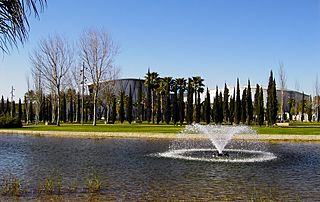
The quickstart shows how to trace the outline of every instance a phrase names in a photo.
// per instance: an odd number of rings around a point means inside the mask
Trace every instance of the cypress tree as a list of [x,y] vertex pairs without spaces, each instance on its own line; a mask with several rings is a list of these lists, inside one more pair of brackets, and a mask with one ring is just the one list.
[[223,104],[223,110],[224,120],[226,123],[229,122],[230,118],[229,103],[229,89],[227,88],[227,84],[225,83],[224,89]]
[[128,99],[127,108],[127,120],[129,123],[130,125],[132,121],[132,119],[133,115],[132,117],[133,106],[132,95],[131,84],[130,86]]
[[230,113],[230,120],[229,118],[231,125],[234,121],[234,117],[235,107],[235,89],[234,87],[233,95],[230,99],[230,111],[229,109]]
[[247,109],[246,111],[247,102],[246,104],[247,98],[247,90],[246,88],[243,90],[241,104],[242,108],[241,113],[241,121],[244,125],[246,123],[247,117]]
[[61,109],[62,107],[61,112],[61,117],[63,122],[66,123],[67,114],[66,111],[67,107],[66,104],[67,106],[66,101],[66,95],[67,94],[63,93],[62,101],[61,106],[62,104]]
[[32,124],[34,119],[33,105],[32,101],[30,101],[29,106],[29,120]]
[[305,106],[305,97],[304,92],[302,92],[302,96],[301,107],[301,122],[305,121],[304,120]]
[[14,118],[16,115],[16,111],[15,102],[14,99],[11,103],[12,107],[11,108],[11,116]]
[[209,89],[207,88],[206,103],[205,109],[205,113],[206,119],[205,117],[206,121],[206,124],[209,124],[210,122],[211,110],[210,95]]
[[159,124],[160,123],[162,119],[161,104],[161,95],[162,94],[158,93],[157,104],[157,114],[156,123]]
[[120,93],[120,99],[119,114],[119,119],[120,123],[123,123],[125,119],[124,104],[124,93],[122,90]]
[[149,124],[151,121],[151,115],[152,111],[151,109],[152,103],[151,105],[152,101],[151,90],[151,85],[150,81],[151,77],[150,71],[148,68],[147,79],[146,77],[147,81],[146,80],[147,84],[147,91],[146,108],[146,118]]
[[193,122],[193,94],[192,81],[190,77],[188,80],[188,87],[187,104],[187,123],[190,124]]
[[223,99],[222,92],[220,92],[218,102],[218,109],[219,107],[218,114],[218,122],[221,123],[222,123],[224,119],[223,108]]
[[262,126],[264,122],[264,104],[263,95],[263,91],[262,86],[260,89],[258,99],[257,110],[256,114],[257,112],[257,117],[259,126]]
[[113,99],[112,110],[112,124],[114,124],[116,120],[117,115],[116,106],[117,102],[116,101],[116,96],[113,95]]
[[177,78],[176,81],[177,85],[178,83],[179,89],[179,97],[178,101],[179,115],[179,119],[181,126],[184,122],[185,116],[185,106],[184,97],[184,93],[186,86],[186,80],[183,78]]
[[199,90],[195,93],[197,93],[196,108],[195,119],[196,119],[195,121],[196,123],[200,123],[201,115],[201,107],[200,92],[201,94],[200,89],[197,89]]
[[246,103],[247,119],[247,125],[251,125],[251,122],[253,118],[253,112],[252,97],[250,82],[250,80],[248,80],[248,86],[247,95],[246,99],[247,97]]
[[178,101],[177,88],[177,84],[175,84],[173,88],[174,93],[173,96],[172,104],[172,108],[173,114],[172,112],[173,118],[173,122],[176,126],[176,124],[179,120],[179,114]]
[[253,107],[254,113],[254,121],[256,125],[258,121],[257,122],[258,116],[258,102],[260,91],[260,87],[258,83],[256,86],[256,89],[254,97],[254,109]]
[[11,114],[10,105],[9,98],[7,98],[6,105],[6,114],[10,115]]
[[240,123],[241,115],[241,105],[240,94],[239,79],[237,79],[237,85],[236,96],[235,105],[234,116],[234,120],[235,124],[239,124]]
[[310,94],[310,97],[307,109],[308,119],[309,122],[313,121],[312,120],[312,99]]
[[0,114],[4,114],[5,112],[5,108],[4,99],[2,95],[1,102],[1,106],[0,104],[1,109],[0,110]]
[[26,120],[24,120],[26,124],[28,124],[28,120],[27,109],[26,111],[27,107],[27,99],[25,95],[24,98],[24,110],[23,108],[24,114],[23,112],[24,116],[24,119]]
[[276,93],[276,83],[274,78],[273,77],[273,73],[271,70],[269,80],[267,94],[268,92],[267,99],[267,116],[266,116],[268,123],[268,125],[272,125],[275,123],[276,123],[278,107]]
[[216,91],[213,104],[212,113],[212,118],[216,124],[219,123],[219,115],[218,117],[219,113],[219,99],[218,86],[216,86]]
[[18,110],[18,118],[21,122],[22,116],[22,105],[21,100],[19,97]]
[[69,103],[70,103],[69,116],[69,122],[71,122],[72,123],[74,119],[74,108],[73,101],[74,103],[72,94],[70,94],[70,98]]

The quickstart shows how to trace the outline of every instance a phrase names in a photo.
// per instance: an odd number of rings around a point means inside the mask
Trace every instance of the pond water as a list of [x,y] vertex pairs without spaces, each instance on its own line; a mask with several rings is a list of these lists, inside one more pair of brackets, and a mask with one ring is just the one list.
[[[54,171],[62,176],[62,186],[68,186],[74,182],[78,183],[82,188],[89,173],[94,169],[102,182],[101,198],[106,199],[147,200],[168,200],[172,199],[201,200],[246,200],[255,199],[300,200],[313,201],[320,200],[320,144],[314,143],[264,143],[268,151],[276,155],[276,159],[264,162],[246,163],[204,162],[158,157],[152,154],[167,151],[171,143],[171,140],[131,139],[90,139],[14,136],[0,136],[0,179],[10,174],[20,179],[22,184],[27,184],[31,187],[36,187],[38,182],[43,180]],[[84,197],[79,188],[78,193],[69,194],[65,193],[69,198]]]

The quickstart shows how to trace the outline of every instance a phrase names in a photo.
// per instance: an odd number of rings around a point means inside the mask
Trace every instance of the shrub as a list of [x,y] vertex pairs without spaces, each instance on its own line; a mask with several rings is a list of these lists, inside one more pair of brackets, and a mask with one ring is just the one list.
[[12,118],[10,115],[6,114],[5,115],[1,115],[0,118],[0,128],[18,128],[22,127],[22,123],[21,120],[15,117],[16,118]]

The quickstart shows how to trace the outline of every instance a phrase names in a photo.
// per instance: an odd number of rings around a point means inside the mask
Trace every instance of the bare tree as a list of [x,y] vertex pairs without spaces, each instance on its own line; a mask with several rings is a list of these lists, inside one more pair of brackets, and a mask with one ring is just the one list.
[[54,35],[56,36],[50,37],[46,40],[42,40],[39,44],[38,49],[35,49],[33,54],[30,58],[34,68],[41,74],[41,76],[46,83],[49,88],[52,89],[53,96],[57,99],[55,105],[57,110],[56,125],[59,126],[60,124],[60,98],[61,88],[63,87],[67,73],[71,67],[73,60],[72,50],[65,39],[58,35]]
[[82,33],[80,40],[80,57],[84,63],[88,81],[91,82],[93,93],[93,125],[96,126],[96,120],[97,104],[98,94],[100,90],[101,81],[114,79],[115,66],[113,65],[114,59],[118,52],[118,47],[114,43],[110,36],[106,31],[100,30],[87,30]]
[[40,68],[35,68],[33,69],[32,70],[32,75],[34,83],[34,96],[35,106],[34,104],[35,110],[35,124],[38,124],[39,122],[40,113],[43,101],[43,89],[41,73],[38,69]]
[[286,86],[286,80],[287,82],[286,73],[284,68],[284,64],[281,62],[279,62],[279,68],[278,72],[279,76],[279,84],[281,92],[280,103],[281,119],[282,122],[284,119],[284,93]]

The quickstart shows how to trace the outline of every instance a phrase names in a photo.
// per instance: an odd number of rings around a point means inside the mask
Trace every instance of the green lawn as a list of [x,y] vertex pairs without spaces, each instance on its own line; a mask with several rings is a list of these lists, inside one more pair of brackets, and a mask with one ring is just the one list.
[[[129,123],[122,124],[116,123],[118,124],[98,124],[97,126],[93,126],[90,124],[80,125],[82,124],[63,124],[59,127],[52,125],[29,125],[22,128],[12,129],[15,130],[21,130],[44,131],[63,131],[86,132],[116,132],[149,133],[178,133],[183,130],[185,126],[179,126],[160,124],[161,125],[153,124],[127,124]],[[308,124],[310,123],[300,123],[298,124],[293,124],[288,127],[263,127],[253,126],[252,128],[257,131],[258,134],[281,134],[304,135],[320,135],[320,124],[318,123]]]

